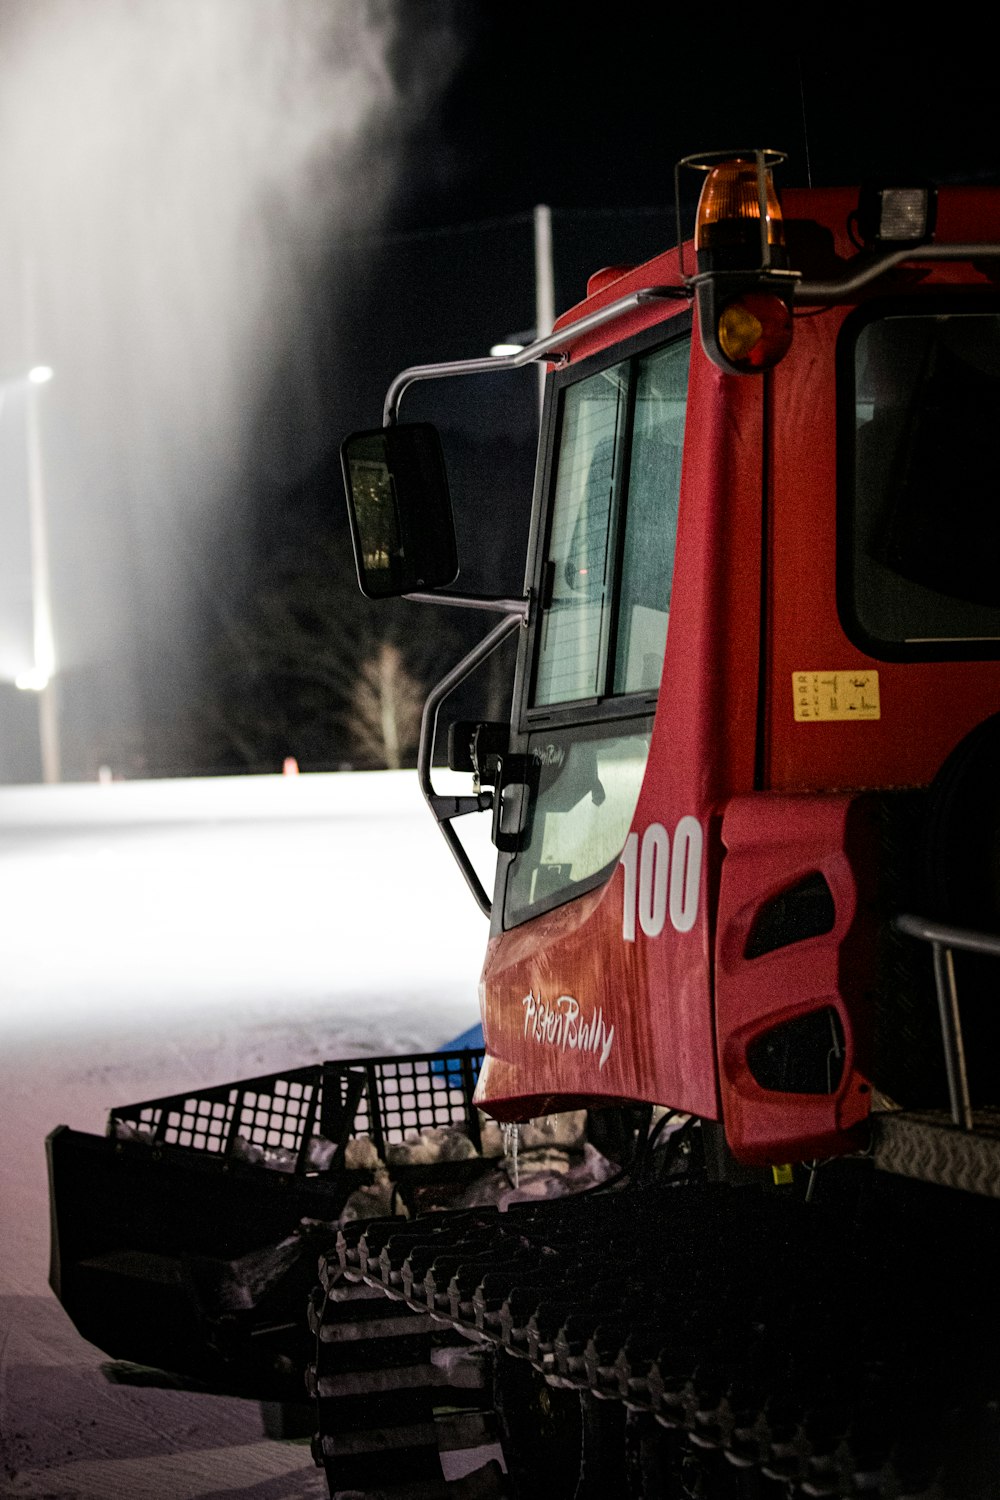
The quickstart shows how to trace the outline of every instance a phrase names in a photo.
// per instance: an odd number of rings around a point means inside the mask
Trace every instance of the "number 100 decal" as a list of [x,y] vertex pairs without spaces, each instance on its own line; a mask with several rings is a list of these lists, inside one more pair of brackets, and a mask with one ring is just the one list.
[[623,940],[636,941],[636,921],[646,937],[657,937],[665,926],[668,915],[673,929],[682,933],[690,931],[697,919],[703,851],[703,832],[699,821],[692,816],[684,816],[678,822],[672,840],[661,823],[651,823],[641,837],[635,830],[628,835],[620,860],[625,872],[623,911]]

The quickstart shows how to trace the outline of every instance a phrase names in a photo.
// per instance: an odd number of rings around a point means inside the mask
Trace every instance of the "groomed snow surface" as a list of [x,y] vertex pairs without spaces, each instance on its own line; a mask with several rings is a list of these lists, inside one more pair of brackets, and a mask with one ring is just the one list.
[[[0,1495],[52,1500],[323,1500],[327,1487],[304,1442],[269,1440],[256,1402],[111,1383],[100,1370],[107,1357],[81,1339],[47,1287],[49,1243],[44,1137],[58,1124],[103,1134],[108,1107],[330,1058],[436,1049],[474,1024],[487,927],[420,795],[413,772],[286,776],[56,787],[0,788],[0,907],[3,935],[0,1012]],[[492,868],[486,816],[459,823],[488,889]]]

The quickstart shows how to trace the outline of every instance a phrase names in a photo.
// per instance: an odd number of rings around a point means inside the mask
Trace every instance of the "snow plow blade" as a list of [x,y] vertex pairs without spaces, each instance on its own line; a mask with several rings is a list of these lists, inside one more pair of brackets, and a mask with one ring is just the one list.
[[434,1130],[468,1138],[469,1158],[392,1168],[393,1195],[418,1205],[432,1180],[437,1198],[493,1164],[479,1156],[479,1120],[471,1099],[482,1053],[454,1052],[331,1062],[112,1109],[104,1138],[59,1126],[47,1137],[51,1222],[50,1286],[82,1336],[114,1359],[152,1367],[206,1389],[271,1401],[302,1401],[305,1367],[313,1351],[304,1310],[317,1277],[318,1256],[330,1245],[351,1194],[385,1180],[384,1162],[408,1132]]

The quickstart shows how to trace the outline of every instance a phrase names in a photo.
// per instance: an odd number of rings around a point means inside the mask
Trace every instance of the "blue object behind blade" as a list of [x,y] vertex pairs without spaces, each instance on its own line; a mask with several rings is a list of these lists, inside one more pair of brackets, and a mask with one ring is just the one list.
[[[478,1023],[447,1043],[437,1050],[444,1053],[462,1050],[475,1051],[482,1051],[484,1044],[482,1024]],[[431,1073],[444,1073],[445,1069],[444,1063],[431,1062]],[[478,1079],[479,1068],[475,1067],[473,1071],[473,1079]]]

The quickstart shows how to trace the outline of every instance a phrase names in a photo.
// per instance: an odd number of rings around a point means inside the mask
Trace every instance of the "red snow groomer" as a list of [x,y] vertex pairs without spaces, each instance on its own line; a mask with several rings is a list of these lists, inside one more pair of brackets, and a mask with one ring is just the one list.
[[[640,266],[596,274],[583,302],[507,365],[549,364],[524,599],[496,602],[504,617],[467,663],[470,671],[507,631],[519,637],[511,723],[456,726],[450,764],[474,772],[479,805],[490,805],[499,863],[491,897],[477,884],[452,820],[470,808],[434,794],[430,751],[440,695],[429,703],[421,765],[425,791],[492,926],[481,986],[485,1057],[475,1101],[493,1116],[515,1121],[569,1108],[651,1107],[659,1134],[616,1185],[517,1222],[469,1299],[449,1303],[453,1325],[526,1358],[496,1364],[514,1494],[998,1494],[999,1323],[990,1259],[998,1249],[1000,1081],[1000,483],[994,448],[1000,410],[1000,192],[901,184],[776,194],[774,152],[716,154],[680,164],[703,175],[693,240]],[[406,370],[388,393],[382,430],[348,438],[343,459],[362,590],[441,597],[457,573],[441,454],[431,429],[397,422],[398,401],[409,382],[496,369],[497,360]],[[370,1264],[348,1246],[341,1272],[374,1285]],[[548,1421],[551,1459],[532,1440]],[[412,1301],[443,1312],[430,1290]],[[427,1226],[445,1255],[446,1227]]]
[[[381,427],[346,439],[342,458],[362,591],[496,611],[498,623],[429,696],[420,744],[420,785],[492,929],[481,981],[484,1057],[467,1123],[489,1117],[566,1148],[565,1194],[528,1181],[498,1204],[479,1189],[394,1196],[378,1217],[341,1220],[320,1254],[308,1378],[330,1494],[590,1497],[880,1496],[882,1500],[980,1500],[1000,1495],[1000,1204],[1000,480],[1000,191],[900,183],[776,194],[777,152],[725,152],[680,163],[703,179],[692,238],[649,262],[594,275],[585,300],[519,354],[406,369],[389,387]],[[401,395],[413,381],[466,376],[537,362],[548,368],[524,595],[500,600],[455,592],[459,561],[441,443],[432,427],[397,420]],[[451,725],[449,764],[473,777],[466,796],[435,790],[435,742],[443,701],[509,637],[518,638],[511,721]],[[498,859],[493,891],[485,890],[460,839],[462,816],[489,814]],[[460,1482],[452,1450],[481,1446],[479,1477]],[[586,1179],[573,1150],[605,1164]]]

